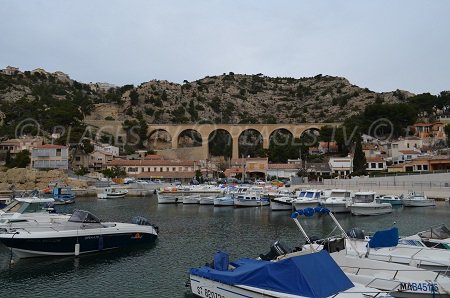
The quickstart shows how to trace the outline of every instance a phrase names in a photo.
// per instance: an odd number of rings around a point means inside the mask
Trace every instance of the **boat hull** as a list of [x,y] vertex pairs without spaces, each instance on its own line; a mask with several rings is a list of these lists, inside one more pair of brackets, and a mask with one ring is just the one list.
[[[213,297],[220,298],[264,297],[302,298],[302,296],[278,292],[248,286],[238,285],[230,285],[215,281],[191,274],[190,275],[190,284],[192,293],[197,297],[202,297],[209,298]],[[343,292],[331,296],[337,298],[357,298],[369,297],[363,294],[366,291],[372,295],[371,297],[386,297],[377,290],[373,289],[369,289],[360,285],[356,285],[355,287]]]
[[306,208],[314,208],[318,206],[319,205],[319,201],[318,200],[314,200],[308,201],[304,200],[306,201],[294,201],[292,204],[295,210],[298,210]]
[[342,202],[336,201],[334,202],[323,202],[321,205],[329,210],[334,213],[349,213],[350,211],[350,210],[347,203],[346,202]]
[[272,211],[291,211],[293,207],[292,204],[292,202],[282,201],[275,199],[271,199],[270,203],[270,207]]
[[179,195],[159,195],[158,193],[158,204],[174,204],[181,203],[183,202],[183,198],[178,196]]
[[201,206],[202,205],[214,205],[214,201],[215,197],[211,196],[207,197],[201,197],[199,202]]
[[435,201],[430,199],[420,200],[409,199],[405,199],[403,200],[402,201],[404,206],[411,207],[421,207],[436,206],[436,205]]
[[0,241],[19,257],[24,258],[48,256],[72,256],[76,255],[76,244],[79,243],[79,254],[85,254],[120,248],[130,247],[135,245],[152,243],[156,240],[157,235],[152,233],[132,232],[121,233],[93,235],[47,238],[17,238],[17,236],[13,238],[0,238]]
[[403,204],[402,200],[397,200],[381,199],[377,199],[377,202],[380,203],[388,203],[392,205],[393,206],[402,206]]
[[199,204],[200,202],[200,197],[196,196],[187,196],[189,197],[184,197],[182,201],[184,205],[185,204]]
[[219,198],[215,198],[214,201],[214,206],[219,207],[234,206],[234,202],[233,198],[229,197],[221,197]]
[[391,205],[387,203],[380,204],[366,203],[357,203],[350,206],[351,213],[354,215],[378,215],[387,214],[392,212],[392,205]]
[[259,207],[266,206],[270,205],[270,202],[267,200],[244,200],[234,199],[234,205],[236,208],[247,207]]

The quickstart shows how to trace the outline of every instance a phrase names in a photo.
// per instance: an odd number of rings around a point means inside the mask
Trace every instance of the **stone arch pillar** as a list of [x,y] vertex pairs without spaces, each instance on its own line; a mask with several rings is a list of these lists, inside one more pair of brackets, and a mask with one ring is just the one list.
[[173,136],[171,141],[172,145],[172,149],[177,149],[178,147],[178,139],[179,135],[178,134]]
[[209,143],[209,135],[206,135],[206,138],[203,134],[202,137],[202,147],[201,145],[202,151],[202,155],[203,159],[208,159],[209,155],[209,147],[208,149]]
[[233,136],[232,134],[232,154],[231,158],[234,159],[238,159],[239,157],[239,136]]
[[270,139],[270,137],[266,135],[261,136],[263,137],[263,143],[262,141],[263,149],[269,149]]

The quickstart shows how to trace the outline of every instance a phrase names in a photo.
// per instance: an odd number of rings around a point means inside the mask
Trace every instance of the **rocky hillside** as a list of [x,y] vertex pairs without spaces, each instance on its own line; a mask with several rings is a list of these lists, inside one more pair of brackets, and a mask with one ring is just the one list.
[[[378,93],[353,85],[346,78],[318,75],[314,77],[296,79],[292,78],[274,78],[261,75],[244,75],[231,73],[218,76],[211,76],[192,82],[185,81],[181,84],[165,81],[153,80],[136,87],[129,85],[111,88],[108,84],[85,84],[74,81],[62,73],[50,73],[40,70],[11,73],[0,73],[0,110],[3,114],[4,121],[8,123],[17,118],[39,116],[38,120],[44,122],[43,127],[49,128],[57,124],[61,125],[70,124],[70,119],[81,120],[86,118],[94,120],[117,120],[121,121],[134,118],[141,114],[148,123],[190,123],[202,121],[212,121],[216,123],[287,123],[310,122],[330,122],[343,121],[348,117],[361,111],[369,104],[377,102],[393,103],[401,102],[415,94],[398,90],[392,92]],[[28,112],[27,108],[33,107],[35,114]]]
[[[142,112],[147,121],[159,123],[189,123],[201,121],[212,121],[216,123],[286,123],[309,122],[331,122],[342,121],[348,117],[361,111],[369,104],[377,102],[391,103],[400,102],[414,94],[398,90],[393,92],[383,93],[378,93],[353,85],[344,78],[319,75],[315,77],[298,79],[288,78],[273,78],[260,75],[240,75],[232,74],[208,77],[192,82],[185,82],[181,85],[165,81],[154,80],[142,84],[133,90],[129,90],[123,94],[124,105],[122,106],[127,117],[135,116],[137,112]],[[100,120],[104,116],[105,106],[100,106],[89,118]],[[109,116],[115,118],[113,114]]]

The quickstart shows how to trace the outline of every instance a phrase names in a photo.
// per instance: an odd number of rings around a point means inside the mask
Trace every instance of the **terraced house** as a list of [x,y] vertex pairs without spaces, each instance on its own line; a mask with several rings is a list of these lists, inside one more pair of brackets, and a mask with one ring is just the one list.
[[48,144],[37,146],[32,148],[31,157],[31,168],[40,170],[49,169],[59,169],[68,170],[68,161],[69,157],[68,152],[68,147],[58,145]]

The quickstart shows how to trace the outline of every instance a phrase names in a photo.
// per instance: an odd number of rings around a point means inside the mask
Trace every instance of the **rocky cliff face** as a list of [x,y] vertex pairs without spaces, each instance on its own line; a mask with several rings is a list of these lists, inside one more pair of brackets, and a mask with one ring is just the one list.
[[[260,75],[244,75],[230,74],[219,76],[208,77],[192,82],[185,81],[182,85],[164,81],[155,80],[144,83],[132,90],[127,91],[122,97],[124,101],[123,109],[124,115],[109,115],[116,120],[134,117],[140,111],[148,122],[159,123],[190,123],[211,121],[215,123],[288,123],[311,122],[339,122],[363,110],[365,106],[377,102],[394,103],[403,101],[414,94],[400,90],[384,93],[378,93],[353,85],[343,77],[319,76],[299,79],[287,78],[273,78]],[[105,118],[105,111],[114,110],[115,106],[106,107],[102,105],[97,107],[89,118],[100,120]]]
[[206,77],[193,82],[185,81],[181,84],[157,80],[146,82],[136,87],[129,85],[121,87],[112,87],[107,84],[83,84],[70,79],[67,75],[53,74],[40,70],[39,71],[10,74],[0,73],[0,112],[3,105],[14,103],[34,102],[45,109],[52,111],[52,103],[58,103],[59,110],[62,102],[66,101],[78,107],[82,116],[92,120],[123,120],[136,118],[140,113],[148,123],[192,123],[201,122],[228,123],[289,123],[312,122],[339,122],[363,110],[365,106],[377,102],[393,103],[401,102],[415,94],[398,90],[392,92],[378,93],[353,85],[346,78],[319,75],[314,77],[296,79],[292,78],[272,78],[260,74],[256,75],[228,74]]

